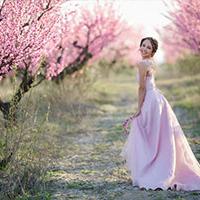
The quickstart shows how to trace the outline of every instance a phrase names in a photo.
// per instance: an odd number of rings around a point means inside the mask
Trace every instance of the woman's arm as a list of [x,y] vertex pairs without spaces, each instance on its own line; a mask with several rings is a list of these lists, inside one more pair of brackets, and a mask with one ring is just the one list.
[[139,80],[138,95],[138,110],[140,113],[142,105],[145,98],[146,90],[146,78],[147,70],[146,66],[142,63],[138,65],[140,66],[138,68],[139,72]]

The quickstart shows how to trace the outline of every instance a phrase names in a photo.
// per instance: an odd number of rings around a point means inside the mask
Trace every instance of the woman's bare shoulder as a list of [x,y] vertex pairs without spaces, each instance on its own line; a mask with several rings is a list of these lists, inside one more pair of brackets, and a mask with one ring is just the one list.
[[154,60],[149,59],[145,59],[140,61],[137,63],[138,68],[139,67],[147,67],[147,68],[151,66],[155,65],[155,64]]

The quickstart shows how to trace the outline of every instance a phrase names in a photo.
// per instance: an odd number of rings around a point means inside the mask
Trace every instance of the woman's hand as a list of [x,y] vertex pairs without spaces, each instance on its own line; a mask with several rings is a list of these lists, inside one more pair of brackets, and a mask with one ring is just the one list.
[[140,115],[141,111],[139,108],[133,115],[133,117],[136,117]]
[[130,123],[133,119],[134,118],[138,116],[141,112],[142,111],[138,109],[138,110],[127,119],[124,121],[122,125],[125,131],[125,134],[128,134],[129,130],[128,131],[128,127]]

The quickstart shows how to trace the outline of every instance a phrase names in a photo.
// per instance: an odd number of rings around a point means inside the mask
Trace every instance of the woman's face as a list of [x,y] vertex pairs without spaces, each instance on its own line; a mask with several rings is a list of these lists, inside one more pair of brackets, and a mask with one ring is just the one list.
[[147,40],[144,40],[139,50],[140,50],[140,51],[142,58],[148,58],[152,57],[152,52],[153,50],[150,40],[146,39]]

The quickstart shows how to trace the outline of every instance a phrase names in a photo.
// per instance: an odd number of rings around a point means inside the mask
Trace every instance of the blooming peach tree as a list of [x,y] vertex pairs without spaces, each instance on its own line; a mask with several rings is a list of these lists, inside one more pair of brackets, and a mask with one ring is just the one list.
[[199,13],[200,7],[200,1],[198,0],[184,0],[186,1],[179,0],[175,0],[172,5],[173,9],[169,10],[168,13],[168,17],[171,21],[171,23],[167,25],[164,29],[163,41],[164,45],[164,49],[166,53],[167,59],[168,60],[173,60],[178,57],[182,54],[186,52],[189,52],[198,55],[200,54],[200,11]]

